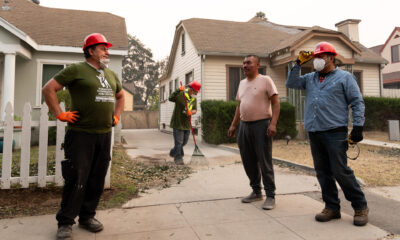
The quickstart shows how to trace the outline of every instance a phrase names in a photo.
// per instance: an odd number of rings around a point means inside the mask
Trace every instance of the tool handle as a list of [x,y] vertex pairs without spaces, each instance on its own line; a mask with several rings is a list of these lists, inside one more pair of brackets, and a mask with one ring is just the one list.
[[[191,130],[193,137],[193,141],[194,139],[195,146],[197,146],[197,143],[196,142],[194,133],[191,122],[191,116],[188,116]],[[186,99],[185,93],[186,92],[182,91],[183,96],[186,109],[188,112],[188,107]],[[182,81],[180,81],[180,86],[182,86]]]

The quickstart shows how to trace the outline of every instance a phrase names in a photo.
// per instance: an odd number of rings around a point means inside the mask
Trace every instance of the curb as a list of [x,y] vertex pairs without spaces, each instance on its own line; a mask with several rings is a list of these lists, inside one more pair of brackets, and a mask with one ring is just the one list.
[[[305,171],[310,174],[315,176],[316,174],[314,168],[309,166],[292,162],[287,160],[274,157],[272,159],[274,164],[281,164],[291,168],[293,168]],[[237,153],[240,153],[238,148],[231,147],[223,145],[219,145],[207,144],[205,145],[212,146],[225,150]],[[362,186],[364,186],[366,185],[364,181],[360,178],[356,176],[356,179],[358,183]]]

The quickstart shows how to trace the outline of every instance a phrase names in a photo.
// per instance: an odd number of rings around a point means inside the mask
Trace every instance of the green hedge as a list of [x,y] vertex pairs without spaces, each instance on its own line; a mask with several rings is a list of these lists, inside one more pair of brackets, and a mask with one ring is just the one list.
[[[202,120],[203,139],[208,143],[216,144],[236,142],[236,138],[230,138],[226,135],[235,114],[237,103],[236,101],[207,100],[206,100],[201,102]],[[293,138],[297,135],[295,115],[295,108],[288,103],[282,101],[281,108],[280,117],[278,121],[277,132],[276,138],[283,138],[287,135],[289,135]]]
[[372,97],[364,97],[365,107],[366,107],[365,114],[365,121],[364,130],[373,130],[388,131],[388,120],[400,120],[400,98]]

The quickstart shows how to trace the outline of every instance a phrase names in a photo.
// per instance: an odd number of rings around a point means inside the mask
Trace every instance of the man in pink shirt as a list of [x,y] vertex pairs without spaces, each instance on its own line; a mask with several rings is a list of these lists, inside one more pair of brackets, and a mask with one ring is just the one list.
[[240,82],[236,98],[238,102],[234,118],[228,131],[228,136],[234,137],[237,126],[240,121],[237,140],[241,156],[245,171],[250,181],[250,185],[253,190],[250,195],[242,199],[242,203],[247,203],[262,200],[261,185],[261,177],[267,198],[261,208],[268,210],[275,208],[275,187],[274,174],[272,160],[272,138],[276,133],[276,126],[280,111],[280,104],[276,87],[272,79],[268,76],[259,74],[258,70],[260,65],[259,57],[255,55],[247,55],[243,62],[244,73],[248,77]]

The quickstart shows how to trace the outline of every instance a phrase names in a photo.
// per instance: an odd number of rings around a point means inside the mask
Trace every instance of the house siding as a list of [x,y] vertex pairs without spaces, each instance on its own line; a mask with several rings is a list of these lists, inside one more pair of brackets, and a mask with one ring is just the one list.
[[362,71],[362,88],[361,90],[364,96],[380,96],[380,92],[379,69],[380,66],[376,64],[362,64],[356,63],[353,67],[353,71]]
[[381,56],[385,58],[385,59],[389,61],[389,64],[385,66],[385,68],[381,71],[384,73],[388,73],[400,71],[400,62],[392,63],[391,51],[391,47],[395,45],[400,45],[400,38],[393,38],[397,35],[400,35],[400,31],[396,31],[396,32],[388,42],[385,47],[382,51]]
[[[38,119],[40,115],[40,105],[37,104],[37,99],[40,99],[42,80],[42,70],[41,68],[42,64],[69,64],[75,62],[85,61],[83,54],[65,53],[55,53],[37,52],[32,55],[32,59],[29,61],[17,56],[16,61],[16,69],[18,69],[15,74],[15,95],[16,97],[14,101],[15,108],[15,114],[21,116],[22,114],[23,107],[26,102],[30,102],[33,108],[32,115],[33,119]],[[110,56],[110,61],[109,68],[115,72],[121,80],[122,71],[121,67],[122,61],[122,56]]]
[[[170,77],[160,82],[160,87],[165,85],[165,101],[160,102],[160,129],[163,129],[163,123],[166,127],[166,130],[170,131],[173,130],[169,127],[170,121],[174,107],[174,103],[168,101],[169,93],[169,82],[172,81],[174,82],[172,85],[173,88],[171,92],[173,92],[175,88],[175,78],[176,79],[183,84],[185,84],[185,77],[187,73],[193,71],[193,80],[202,83],[202,87],[201,91],[204,90],[202,81],[201,76],[202,75],[201,68],[201,58],[198,54],[190,38],[189,34],[184,31],[185,35],[185,54],[182,55],[182,35],[180,35],[179,40],[178,46],[176,51],[173,68],[172,68]],[[196,127],[200,127],[199,118],[201,115],[201,108],[200,106],[202,93],[200,93],[196,96],[197,100],[197,114],[193,115],[192,120],[192,125]]]

